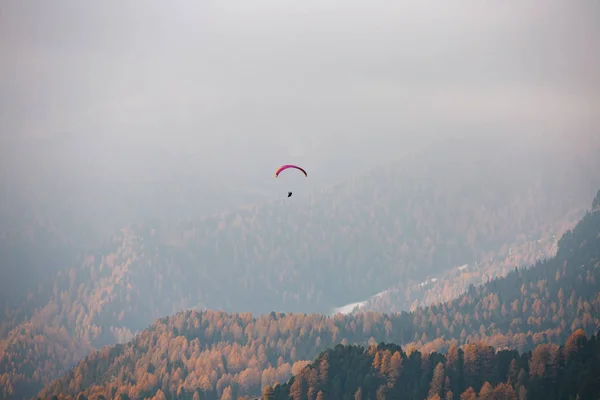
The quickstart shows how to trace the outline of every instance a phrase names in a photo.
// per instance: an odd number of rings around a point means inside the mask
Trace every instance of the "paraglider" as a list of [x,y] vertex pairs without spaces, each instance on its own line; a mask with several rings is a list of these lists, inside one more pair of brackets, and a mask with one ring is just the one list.
[[[280,173],[285,170],[288,169],[296,169],[300,171],[307,177],[307,175],[306,171],[302,168],[298,166],[290,164],[286,164],[278,168],[275,173],[275,178],[278,178]],[[287,198],[288,196],[288,198],[292,196],[292,192],[290,191],[289,190]]]

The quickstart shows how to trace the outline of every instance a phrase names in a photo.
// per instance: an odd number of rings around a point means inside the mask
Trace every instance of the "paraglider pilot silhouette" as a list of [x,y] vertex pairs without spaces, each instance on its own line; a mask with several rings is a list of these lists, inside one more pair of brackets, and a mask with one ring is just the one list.
[[[287,164],[288,165],[284,165],[278,168],[275,173],[275,178],[278,178],[279,174],[284,170],[291,168],[296,169],[300,171],[307,177],[307,175],[306,171],[302,168],[295,165]],[[292,196],[292,192],[290,191],[289,190],[287,198],[288,196],[288,198]]]

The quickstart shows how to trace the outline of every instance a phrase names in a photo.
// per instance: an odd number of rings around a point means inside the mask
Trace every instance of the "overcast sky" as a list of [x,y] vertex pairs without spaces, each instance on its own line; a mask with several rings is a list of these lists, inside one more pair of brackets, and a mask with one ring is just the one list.
[[525,143],[549,134],[564,138],[567,133],[586,139],[599,136],[600,72],[600,3],[594,0],[528,0],[490,1],[472,0],[358,1],[310,0],[144,1],[4,0],[0,3],[0,166],[4,175],[21,181],[30,176],[70,176],[112,179],[176,179],[178,171],[193,166],[199,177],[223,177],[246,173],[249,180],[259,181],[263,171],[269,180],[278,164],[295,161],[320,174],[355,163],[357,170],[397,154],[405,142],[469,132],[484,135],[514,134]]

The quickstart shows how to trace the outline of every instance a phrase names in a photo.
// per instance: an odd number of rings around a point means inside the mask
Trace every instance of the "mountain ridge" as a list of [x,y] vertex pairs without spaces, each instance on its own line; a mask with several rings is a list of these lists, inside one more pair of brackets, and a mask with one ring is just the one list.
[[469,399],[557,399],[594,398],[600,390],[600,384],[597,377],[600,372],[600,331],[588,338],[582,330],[576,330],[562,345],[539,344],[532,352],[522,353],[506,350],[499,351],[482,343],[473,343],[462,349],[452,348],[444,355],[438,353],[422,354],[416,350],[406,354],[401,347],[390,344],[371,345],[367,350],[361,346],[337,346],[320,354],[317,358],[284,384],[263,387],[261,400],[308,399],[384,399],[399,398],[436,400]]
[[580,329],[590,336],[600,330],[600,299],[598,295],[600,279],[600,211],[587,211],[575,228],[562,235],[556,256],[533,267],[516,269],[504,278],[498,278],[480,287],[471,286],[467,292],[451,302],[422,308],[410,313],[383,314],[367,312],[351,316],[333,316],[276,313],[255,317],[248,313],[229,314],[212,311],[188,311],[158,320],[129,343],[95,351],[64,376],[40,392],[42,399],[57,393],[86,396],[127,394],[133,398],[145,393],[152,397],[159,390],[169,396],[193,396],[194,391],[206,399],[220,398],[228,387],[241,395],[256,394],[257,385],[264,388],[305,367],[321,350],[339,344],[375,344],[380,341],[400,344],[409,352],[416,349],[424,353],[441,352],[479,342],[501,349],[513,348],[522,353],[544,343],[563,344],[572,333]]
[[[449,262],[500,244],[514,235],[515,230],[533,230],[548,219],[562,218],[565,212],[582,203],[589,191],[585,186],[586,179],[570,179],[578,170],[577,166],[566,170],[556,181],[543,162],[543,153],[537,153],[539,169],[527,172],[534,178],[538,173],[550,180],[534,183],[522,177],[514,184],[506,177],[500,187],[488,189],[480,184],[490,179],[489,171],[504,175],[520,166],[505,164],[505,154],[527,162],[533,156],[522,149],[516,156],[512,149],[479,155],[462,163],[456,156],[466,152],[460,143],[446,149],[445,160],[434,160],[444,173],[428,172],[432,166],[431,156],[417,155],[387,169],[374,170],[372,174],[330,190],[299,207],[277,202],[236,210],[166,227],[132,223],[113,235],[110,241],[87,254],[81,264],[57,274],[48,303],[36,311],[32,319],[14,328],[0,345],[0,357],[13,348],[32,367],[40,362],[30,357],[39,356],[55,365],[44,367],[44,378],[53,377],[93,349],[117,342],[125,342],[155,319],[182,309],[213,308],[229,311],[270,312],[275,304],[287,311],[327,311],[336,299],[348,298],[348,292],[371,294],[373,289],[388,287],[390,281],[400,281],[414,272],[416,278],[426,269],[444,268]],[[25,371],[1,371],[14,387],[19,381],[36,382],[30,366]],[[30,351],[39,336],[53,338],[53,343],[47,343],[47,353]],[[573,166],[567,158],[551,165],[556,169]],[[466,197],[460,187],[467,184],[476,191]],[[566,187],[570,192],[552,197],[553,192]],[[70,338],[69,347],[60,346]],[[471,168],[485,161],[478,170]]]

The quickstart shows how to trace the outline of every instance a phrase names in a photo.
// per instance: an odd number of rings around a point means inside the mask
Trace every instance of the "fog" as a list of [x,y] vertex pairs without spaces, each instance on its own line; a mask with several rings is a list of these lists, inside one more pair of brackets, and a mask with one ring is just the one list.
[[[56,1],[4,0],[0,8],[0,165],[5,204],[9,195],[39,190],[35,202],[48,206],[77,190],[125,190],[130,182],[149,182],[194,185],[197,192],[222,190],[225,199],[236,199],[233,189],[247,192],[244,201],[264,199],[273,186],[272,173],[281,163],[298,163],[309,169],[311,189],[329,184],[436,139],[462,135],[502,136],[531,147],[557,138],[557,146],[597,140],[600,97],[600,26],[597,22],[600,6],[594,1],[367,1],[312,0],[299,2],[267,0],[245,1]],[[92,194],[77,208],[103,207]],[[62,184],[58,193],[42,189]]]
[[[465,283],[481,282],[518,263],[548,254],[550,238],[589,203],[600,184],[600,0],[221,0],[0,0],[0,360],[0,396],[16,389],[15,398],[33,397],[44,379],[55,379],[92,348],[127,340],[158,318],[182,309],[203,308],[233,312],[323,312],[388,289],[399,291],[380,301],[384,308],[401,310],[434,297],[416,284],[435,277],[444,296],[461,292]],[[200,221],[194,219],[241,205],[270,201],[274,203]],[[366,179],[352,178],[407,154],[413,156],[411,163],[373,171]],[[287,171],[282,179],[272,177],[277,167],[290,162],[307,169],[309,177]],[[477,265],[473,276],[454,278],[457,265]],[[318,195],[314,192],[347,179],[352,183]],[[140,222],[144,223],[119,238],[119,227]],[[106,363],[97,356],[94,375]],[[237,337],[238,322],[228,332]],[[255,371],[245,377],[249,388]]]

